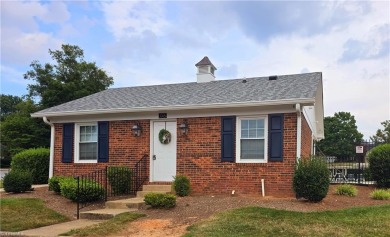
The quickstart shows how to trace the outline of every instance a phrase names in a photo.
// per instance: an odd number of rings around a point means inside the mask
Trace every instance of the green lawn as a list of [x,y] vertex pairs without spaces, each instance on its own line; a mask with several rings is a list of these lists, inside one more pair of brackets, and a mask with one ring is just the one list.
[[107,221],[99,224],[79,229],[73,230],[60,235],[67,236],[103,236],[112,235],[117,233],[124,229],[127,225],[126,224],[139,218],[145,216],[144,214],[132,213],[122,213]]
[[1,212],[0,229],[2,231],[9,231],[13,232],[41,227],[58,223],[63,222],[68,220],[68,218],[50,209],[46,208],[43,201],[39,199],[33,198],[5,198],[0,200],[0,208]]
[[378,237],[390,236],[390,205],[372,207],[354,208],[336,211],[317,212],[307,213],[295,212],[256,207],[250,207],[232,210],[218,214],[207,220],[198,223],[188,228],[189,232],[184,237],[207,236],[220,237],[237,236],[328,236],[373,236]]

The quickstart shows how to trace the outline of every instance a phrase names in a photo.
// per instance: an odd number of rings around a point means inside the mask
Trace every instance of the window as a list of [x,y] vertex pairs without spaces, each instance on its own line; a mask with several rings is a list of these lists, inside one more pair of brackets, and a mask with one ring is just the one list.
[[97,124],[93,123],[87,124],[76,124],[75,141],[75,162],[80,163],[93,163],[97,162],[98,150],[97,146],[98,138],[98,131]]
[[242,163],[262,163],[267,161],[267,123],[266,117],[242,117],[237,119],[237,126],[236,143],[237,147],[236,152],[237,162]]

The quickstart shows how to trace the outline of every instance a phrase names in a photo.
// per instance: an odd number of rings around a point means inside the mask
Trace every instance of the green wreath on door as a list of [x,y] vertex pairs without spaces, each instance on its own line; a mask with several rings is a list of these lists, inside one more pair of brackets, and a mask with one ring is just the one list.
[[159,133],[159,139],[160,143],[165,144],[169,144],[171,141],[171,134],[168,130],[164,129],[161,129]]

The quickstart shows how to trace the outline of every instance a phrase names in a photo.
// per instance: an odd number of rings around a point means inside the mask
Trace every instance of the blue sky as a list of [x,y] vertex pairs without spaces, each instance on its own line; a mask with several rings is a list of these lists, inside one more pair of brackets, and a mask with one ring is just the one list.
[[203,1],[145,1],[1,1],[1,94],[25,95],[28,82],[22,78],[32,60],[38,60],[42,63],[51,62],[47,49],[58,50],[63,43],[77,45],[84,49],[86,61],[94,61],[110,75],[114,77],[115,87],[187,82],[196,81],[196,69],[194,64],[207,54],[217,69],[216,74],[217,80],[245,77],[291,74],[320,71],[323,72],[325,117],[340,111],[350,112],[356,117],[359,130],[368,138],[380,127],[380,122],[390,118],[389,52],[390,36],[390,10],[389,1],[278,1],[274,2],[266,1],[221,1],[217,2]]

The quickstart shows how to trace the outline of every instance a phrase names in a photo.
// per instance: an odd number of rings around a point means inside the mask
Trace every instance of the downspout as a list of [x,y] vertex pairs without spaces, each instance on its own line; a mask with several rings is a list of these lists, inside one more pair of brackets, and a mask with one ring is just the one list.
[[54,153],[54,147],[55,131],[54,124],[50,122],[47,118],[48,117],[43,117],[43,121],[47,124],[51,126],[51,132],[50,149],[50,155],[49,172],[49,177],[50,179],[53,175]]
[[297,145],[296,158],[298,161],[301,157],[301,142],[302,124],[301,111],[301,107],[299,103],[298,102],[295,106],[297,114]]

